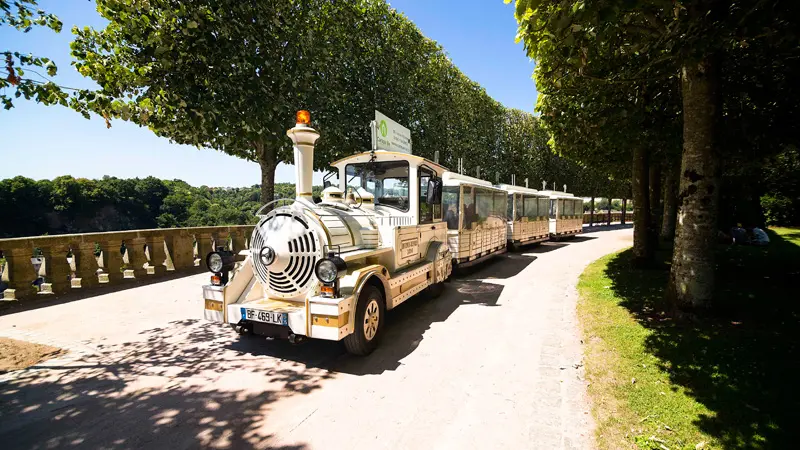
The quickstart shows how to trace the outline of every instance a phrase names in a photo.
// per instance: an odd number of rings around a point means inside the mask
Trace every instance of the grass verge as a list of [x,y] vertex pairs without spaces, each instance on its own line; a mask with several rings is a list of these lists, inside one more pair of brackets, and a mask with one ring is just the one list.
[[[770,231],[772,243],[767,248],[730,246],[718,249],[716,315],[689,322],[676,322],[664,313],[663,294],[669,270],[638,270],[630,268],[630,250],[607,256],[591,264],[580,278],[578,314],[582,325],[586,347],[586,370],[597,428],[597,441],[600,448],[688,449],[733,448],[796,448],[800,438],[800,392],[796,379],[800,373],[800,230],[781,228]],[[665,251],[658,254],[668,269],[669,252]]]

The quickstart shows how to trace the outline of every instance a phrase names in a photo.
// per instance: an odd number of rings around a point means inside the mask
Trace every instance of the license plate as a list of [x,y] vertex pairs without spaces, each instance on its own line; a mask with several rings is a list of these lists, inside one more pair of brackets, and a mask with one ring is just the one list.
[[279,313],[253,309],[241,308],[241,314],[243,319],[254,321],[287,326],[288,324],[288,313]]

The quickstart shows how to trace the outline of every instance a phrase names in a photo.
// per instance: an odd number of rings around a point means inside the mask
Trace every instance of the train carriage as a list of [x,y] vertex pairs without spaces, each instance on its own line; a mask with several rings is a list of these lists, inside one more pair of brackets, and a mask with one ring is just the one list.
[[259,219],[246,250],[240,251],[241,260],[227,248],[217,248],[206,256],[206,265],[212,273],[210,285],[203,286],[206,319],[230,324],[240,333],[286,338],[295,343],[306,338],[342,340],[349,352],[362,355],[372,352],[382,332],[385,313],[422,291],[437,295],[454,268],[473,265],[505,252],[508,246],[574,235],[582,231],[582,200],[566,192],[542,191],[508,185],[494,186],[487,181],[452,172],[437,163],[410,153],[410,146],[397,151],[378,149],[373,140],[373,149],[331,163],[336,182],[326,177],[321,200],[312,197],[313,153],[319,133],[310,126],[310,114],[299,111],[296,126],[286,132],[294,147],[297,196],[286,204],[267,203],[257,214]]
[[548,240],[550,236],[549,225],[549,196],[540,194],[538,190],[512,185],[502,184],[497,186],[508,193],[507,220],[507,239],[510,247],[531,244]]
[[465,267],[475,264],[506,251],[507,231],[506,217],[508,193],[486,181],[453,172],[444,172],[442,177],[443,185],[442,205],[447,225],[447,241],[453,260],[454,267]]
[[540,194],[549,196],[550,200],[549,219],[550,217],[550,235],[554,238],[559,238],[571,236],[581,233],[583,229],[583,199],[574,197],[571,193],[556,191],[539,191]]

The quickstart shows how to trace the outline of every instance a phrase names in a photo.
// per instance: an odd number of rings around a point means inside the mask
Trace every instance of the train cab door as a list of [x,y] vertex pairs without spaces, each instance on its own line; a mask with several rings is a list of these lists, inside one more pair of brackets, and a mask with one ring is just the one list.
[[[429,244],[433,239],[442,242],[446,242],[446,235],[447,225],[442,220],[441,193],[441,181],[438,182],[438,188],[436,188],[438,180],[434,171],[424,166],[420,166],[418,170],[419,194],[418,209],[418,226],[420,242],[419,249],[421,259],[427,255]],[[430,202],[431,198],[435,193],[431,189],[439,189],[438,201]]]

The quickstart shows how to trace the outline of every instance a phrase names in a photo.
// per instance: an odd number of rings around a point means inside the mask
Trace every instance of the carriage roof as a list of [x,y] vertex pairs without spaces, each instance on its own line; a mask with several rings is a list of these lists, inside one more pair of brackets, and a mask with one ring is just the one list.
[[539,191],[535,189],[528,188],[520,186],[505,184],[500,184],[496,186],[512,194],[518,194],[535,195],[541,197],[545,197],[548,196]]
[[578,199],[573,194],[564,192],[562,191],[538,191],[539,194],[548,196],[551,198],[574,199]]
[[[376,162],[393,161],[408,161],[410,165],[417,166],[425,165],[434,170],[438,176],[443,176],[441,175],[449,170],[446,167],[420,156],[407,153],[397,152],[382,150],[376,150],[374,153]],[[371,160],[373,153],[368,151],[352,155],[346,157],[333,162],[330,165],[337,168],[341,168],[348,164],[357,163],[365,163]]]
[[442,177],[443,183],[446,186],[475,185],[479,187],[498,191],[502,191],[502,189],[493,185],[487,181],[454,172],[448,171],[443,173]]

